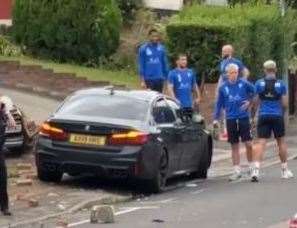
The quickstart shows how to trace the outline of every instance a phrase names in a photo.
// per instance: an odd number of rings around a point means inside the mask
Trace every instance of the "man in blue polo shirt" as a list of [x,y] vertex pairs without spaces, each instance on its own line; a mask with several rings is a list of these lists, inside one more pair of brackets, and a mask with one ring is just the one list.
[[[192,70],[188,68],[188,62],[187,55],[181,53],[177,58],[176,63],[177,67],[169,73],[168,80],[168,92],[171,97],[179,101],[183,110],[185,114],[188,114],[191,118],[193,111],[194,105],[198,106],[201,100],[201,95],[198,86],[196,82],[196,75]],[[192,98],[194,93],[195,99]]]
[[255,89],[253,85],[246,80],[238,78],[239,72],[239,67],[235,64],[231,63],[226,68],[228,79],[220,86],[216,103],[214,114],[214,126],[217,126],[220,119],[221,113],[224,108],[226,118],[227,126],[228,140],[231,145],[232,153],[232,161],[234,168],[234,172],[229,178],[230,181],[234,181],[240,179],[242,175],[241,173],[240,160],[240,151],[239,140],[241,140],[244,144],[245,142],[247,157],[251,170],[253,160],[252,155],[253,155],[251,130],[250,119],[249,120],[250,115],[249,108],[255,94]]
[[219,86],[224,82],[228,80],[228,77],[226,69],[229,64],[234,64],[238,66],[239,72],[239,77],[241,77],[246,78],[248,74],[247,68],[245,66],[242,62],[242,61],[237,58],[234,57],[234,50],[233,46],[228,44],[229,45],[224,45],[222,48],[222,59],[219,65],[220,78],[219,81]]
[[139,70],[139,74],[141,81],[141,87],[144,89],[150,89],[155,91],[162,92],[163,91],[164,83],[167,78],[168,72],[168,63],[166,50],[164,46],[160,41],[160,35],[158,31],[154,29],[149,31],[149,35],[150,41],[145,43],[139,47],[139,51],[138,58]]
[[279,151],[279,155],[281,162],[281,177],[285,179],[293,178],[293,173],[288,169],[287,160],[287,146],[285,142],[285,129],[284,112],[288,105],[287,90],[284,82],[276,78],[277,67],[275,62],[271,60],[267,60],[264,64],[265,77],[257,81],[256,83],[257,103],[259,107],[258,114],[258,121],[257,128],[259,141],[256,148],[254,158],[255,162],[254,167],[252,174],[252,181],[257,182],[259,178],[259,172],[261,159],[263,155],[266,145],[267,139],[271,138],[271,133],[273,133],[277,143]]

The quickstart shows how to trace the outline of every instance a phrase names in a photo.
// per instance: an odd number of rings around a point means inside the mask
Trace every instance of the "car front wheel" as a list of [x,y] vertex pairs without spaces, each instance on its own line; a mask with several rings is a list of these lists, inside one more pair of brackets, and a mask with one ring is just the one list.
[[208,175],[208,170],[211,164],[212,156],[212,140],[210,137],[206,143],[205,142],[203,153],[201,158],[199,162],[197,171],[192,174],[193,177],[201,179],[206,179]]

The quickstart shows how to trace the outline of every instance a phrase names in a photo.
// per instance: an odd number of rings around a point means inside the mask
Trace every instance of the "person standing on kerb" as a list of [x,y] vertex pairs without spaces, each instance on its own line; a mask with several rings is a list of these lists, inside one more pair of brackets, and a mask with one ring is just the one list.
[[160,92],[163,92],[165,82],[169,71],[167,54],[165,46],[161,42],[161,37],[159,32],[155,29],[151,29],[148,34],[149,38],[149,41],[145,43],[140,46],[138,56],[138,60],[139,74],[141,82],[141,87],[144,89],[149,89]]
[[225,112],[225,116],[227,125],[228,141],[231,145],[232,155],[232,160],[234,172],[229,178],[230,181],[235,181],[241,178],[242,174],[240,164],[240,155],[239,151],[240,147],[240,140],[245,144],[246,150],[247,159],[249,163],[249,168],[251,172],[253,165],[253,153],[252,140],[250,120],[250,113],[249,109],[252,105],[255,94],[255,89],[253,85],[246,80],[238,78],[239,74],[239,69],[238,65],[234,64],[229,64],[226,69],[228,77],[228,80],[223,83],[219,89],[214,114],[214,120],[213,125],[218,126],[221,115],[223,109]]
[[9,128],[14,128],[16,125],[15,121],[10,112],[5,106],[5,103],[4,103],[0,101],[0,207],[1,211],[4,216],[11,216],[11,212],[9,210],[9,201],[7,189],[7,170],[5,162],[5,157],[4,153],[3,148],[5,141],[5,133],[6,127]]
[[251,181],[254,182],[258,182],[260,174],[260,167],[262,160],[262,158],[266,148],[267,140],[271,138],[272,132],[277,144],[281,165],[281,178],[285,179],[289,179],[294,177],[293,173],[288,167],[287,161],[288,157],[287,145],[285,141],[285,112],[288,106],[287,88],[284,82],[276,78],[277,70],[277,66],[274,60],[268,60],[263,65],[265,74],[263,78],[259,79],[256,83],[256,104],[258,108],[258,119],[257,123],[258,141],[254,153],[254,167],[252,172]]
[[182,108],[183,113],[191,119],[194,111],[194,107],[198,107],[201,102],[201,94],[198,86],[196,82],[196,75],[192,70],[188,68],[188,59],[186,54],[178,54],[176,61],[176,68],[169,72],[168,81],[168,92],[170,97],[178,101]]

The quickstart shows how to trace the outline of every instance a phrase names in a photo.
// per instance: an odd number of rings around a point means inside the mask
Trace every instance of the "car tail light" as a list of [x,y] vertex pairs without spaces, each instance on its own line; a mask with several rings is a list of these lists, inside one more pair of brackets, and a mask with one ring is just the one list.
[[48,137],[54,140],[58,140],[63,141],[68,139],[68,134],[62,129],[52,126],[51,125],[49,122],[44,122],[46,123],[43,123],[39,132],[40,135]]
[[134,131],[130,131],[126,133],[112,134],[109,139],[109,144],[114,145],[142,145],[148,142],[148,134],[142,132]]

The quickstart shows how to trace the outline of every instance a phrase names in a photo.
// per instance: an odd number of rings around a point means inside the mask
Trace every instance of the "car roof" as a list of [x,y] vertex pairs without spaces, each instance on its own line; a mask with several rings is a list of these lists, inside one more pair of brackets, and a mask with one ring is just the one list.
[[154,91],[146,90],[131,90],[125,89],[127,90],[121,89],[115,89],[112,87],[105,87],[101,88],[91,88],[79,90],[73,93],[72,96],[76,96],[93,95],[109,95],[113,96],[114,95],[122,97],[126,97],[135,99],[149,102],[159,97],[163,97],[164,95],[160,93]]

